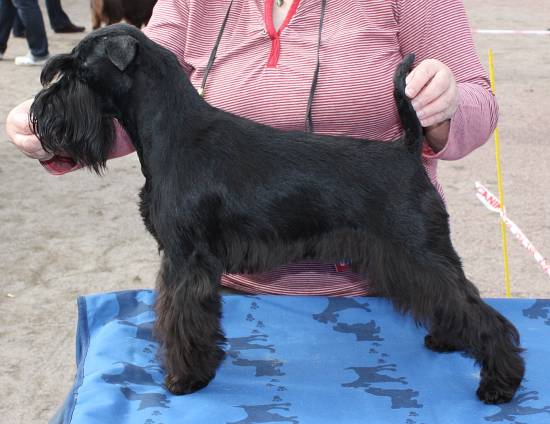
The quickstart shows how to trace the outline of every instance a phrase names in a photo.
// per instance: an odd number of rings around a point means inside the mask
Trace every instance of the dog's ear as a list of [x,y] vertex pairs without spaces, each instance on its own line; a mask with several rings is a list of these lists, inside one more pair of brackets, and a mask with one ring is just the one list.
[[127,67],[134,59],[136,55],[138,47],[138,41],[133,37],[129,35],[118,35],[118,36],[107,38],[105,45],[107,56],[112,63],[121,71],[124,71]]

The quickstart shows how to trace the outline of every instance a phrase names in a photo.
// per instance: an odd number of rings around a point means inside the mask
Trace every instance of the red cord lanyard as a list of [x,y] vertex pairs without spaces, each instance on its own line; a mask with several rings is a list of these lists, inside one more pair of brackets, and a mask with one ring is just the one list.
[[[306,110],[305,129],[306,132],[313,132],[314,130],[312,116],[312,105],[318,80],[320,65],[320,55],[321,37],[324,18],[326,7],[326,0],[321,0],[321,7],[319,27],[318,33],[317,50],[316,65],[313,76]],[[204,95],[205,87],[210,70],[214,62],[219,45],[233,4],[233,0],[231,0],[228,7],[227,11],[220,29],[214,46],[211,52],[205,71],[201,84],[197,91],[202,96]]]

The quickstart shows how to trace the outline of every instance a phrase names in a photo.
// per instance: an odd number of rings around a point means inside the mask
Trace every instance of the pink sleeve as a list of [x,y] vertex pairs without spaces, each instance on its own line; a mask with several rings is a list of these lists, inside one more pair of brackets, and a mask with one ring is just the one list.
[[402,54],[414,52],[416,56],[416,63],[429,58],[437,59],[447,65],[453,73],[458,84],[459,94],[459,103],[457,111],[451,120],[450,132],[446,146],[438,153],[425,153],[425,157],[449,160],[460,159],[487,141],[496,126],[498,118],[498,106],[495,98],[491,91],[487,75],[481,64],[477,55],[463,2],[459,0],[438,1],[426,0],[398,0],[396,12],[399,27],[399,40]]
[[186,72],[189,73],[191,69],[184,59],[184,54],[186,45],[189,10],[188,0],[158,0],[153,12],[153,14],[146,28],[144,28],[144,33],[152,40],[173,52]]
[[[143,31],[149,38],[172,51],[177,56],[180,63],[185,70],[189,73],[190,67],[183,61],[183,53],[185,50],[185,46],[188,11],[188,7],[187,0],[159,0],[156,5],[148,25]],[[71,158],[57,155],[46,161],[41,161],[42,166],[52,175],[60,175],[82,168]],[[116,139],[113,149],[109,155],[109,159],[117,158],[131,153],[135,151],[130,138],[126,132],[119,123],[115,121]]]

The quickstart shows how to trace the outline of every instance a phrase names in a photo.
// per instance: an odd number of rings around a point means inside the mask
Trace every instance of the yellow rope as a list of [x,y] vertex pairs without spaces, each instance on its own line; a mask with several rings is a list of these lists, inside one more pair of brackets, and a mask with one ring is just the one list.
[[[507,298],[511,298],[511,291],[509,267],[507,244],[507,239],[506,226],[504,220],[501,218],[500,222],[502,239],[502,248],[504,263],[505,289]],[[500,145],[499,130],[497,126],[494,132],[495,150],[497,170],[498,191],[501,210],[504,210],[503,179],[502,176],[502,169],[500,155]],[[493,52],[490,48],[489,53],[489,61],[490,77],[491,89],[496,96],[495,84]]]

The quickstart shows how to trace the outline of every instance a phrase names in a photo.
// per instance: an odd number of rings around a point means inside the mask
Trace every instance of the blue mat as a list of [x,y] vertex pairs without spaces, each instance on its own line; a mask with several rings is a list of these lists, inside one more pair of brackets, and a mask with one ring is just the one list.
[[163,375],[156,358],[157,345],[152,336],[154,292],[148,291],[128,291],[82,297],[78,299],[77,372],[74,386],[65,403],[52,423],[212,424],[293,423],[373,423],[396,424],[550,423],[550,300],[491,300],[487,301],[511,320],[520,330],[527,366],[526,378],[512,403],[495,406],[483,405],[475,396],[480,372],[471,359],[459,353],[436,354],[423,347],[424,329],[416,327],[409,317],[397,315],[386,300],[378,298],[346,298],[251,296],[225,296],[224,301],[224,327],[228,338],[227,355],[214,380],[205,389],[188,396],[173,396],[162,387]]

